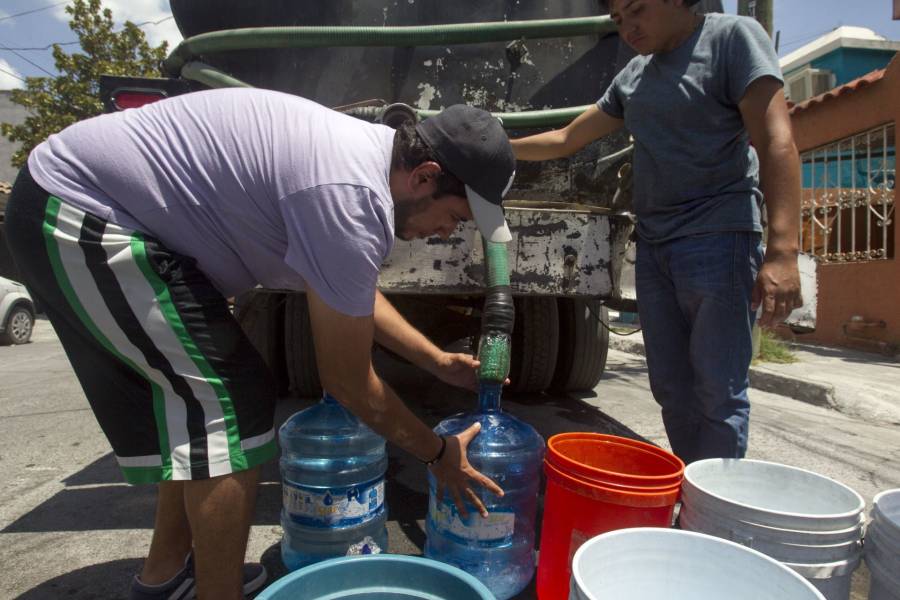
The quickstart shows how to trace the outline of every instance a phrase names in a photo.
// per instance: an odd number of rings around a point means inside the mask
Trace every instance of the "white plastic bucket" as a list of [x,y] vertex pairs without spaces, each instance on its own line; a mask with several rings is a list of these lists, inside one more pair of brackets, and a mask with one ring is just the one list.
[[851,590],[853,572],[857,569],[862,558],[862,552],[846,560],[829,563],[803,564],[781,562],[786,566],[805,578],[828,600],[843,599],[849,599]]
[[873,500],[872,518],[866,538],[865,558],[871,574],[869,600],[900,600],[900,488],[879,493]]
[[865,504],[861,496],[845,485],[810,471],[775,463],[740,459],[709,459],[691,464],[685,471],[680,522],[683,529],[717,536],[752,548],[780,561],[807,579],[829,600],[849,600],[852,573],[861,559],[865,516],[863,512]]
[[865,559],[871,575],[870,588],[868,600],[900,600],[900,576],[895,565],[892,567],[883,563],[878,556],[874,555],[867,550]]
[[872,527],[875,527],[890,546],[900,553],[900,488],[882,492],[876,495],[873,501],[872,518]]
[[728,516],[732,519],[784,529],[804,531],[835,531],[849,529],[858,525],[865,506],[863,498],[849,487],[832,479],[804,469],[763,461],[740,459],[708,459],[692,463],[685,470],[682,501],[695,507],[698,512],[710,511]]
[[862,546],[862,523],[847,534],[845,529],[840,532],[840,537],[848,537],[850,541],[832,543],[837,536],[830,532],[804,532],[763,527],[741,521],[720,518],[709,513],[696,512],[693,506],[684,504],[679,517],[681,529],[704,533],[732,541],[759,551],[779,561],[793,563],[827,563],[860,558]]
[[766,555],[735,543],[698,533],[660,528],[634,528],[612,531],[593,538],[583,544],[575,554],[572,565],[572,577],[569,600],[644,600],[648,598],[665,598],[669,600],[694,600],[698,598],[726,598],[733,600],[824,600],[824,596],[802,577]]

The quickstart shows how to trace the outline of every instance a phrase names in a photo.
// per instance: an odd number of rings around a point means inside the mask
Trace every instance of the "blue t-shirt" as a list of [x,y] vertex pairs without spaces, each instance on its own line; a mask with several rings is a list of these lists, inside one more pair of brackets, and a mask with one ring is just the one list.
[[378,271],[393,246],[394,218],[389,178],[394,131],[386,126],[369,124],[292,95],[257,89],[226,89],[187,94],[134,109],[82,121],[49,138],[32,152],[28,164],[35,181],[49,192],[78,207],[121,226],[151,234],[169,248],[194,259],[225,297],[234,295],[260,284],[269,287],[301,290],[309,286],[337,311],[354,316],[372,315]]
[[738,105],[750,84],[761,77],[772,77],[783,82],[778,60],[771,41],[760,24],[751,18],[709,13],[695,32],[676,49],[665,53],[634,57],[616,77],[598,104],[599,108],[615,118],[622,118],[635,140],[633,194],[640,238],[654,243],[694,234],[725,231],[761,231],[759,206],[762,196],[759,186],[759,166],[757,154],[751,146]]

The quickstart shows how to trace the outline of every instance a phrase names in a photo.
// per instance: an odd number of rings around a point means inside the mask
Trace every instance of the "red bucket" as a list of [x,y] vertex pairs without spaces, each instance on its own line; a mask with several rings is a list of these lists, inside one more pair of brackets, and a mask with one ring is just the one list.
[[548,442],[544,466],[547,482],[545,493],[537,581],[539,600],[559,600],[568,596],[572,557],[581,544],[599,534],[616,529],[653,526],[669,527],[680,491],[684,468],[683,462],[672,454],[649,444],[615,436],[589,433],[569,433],[552,436]]

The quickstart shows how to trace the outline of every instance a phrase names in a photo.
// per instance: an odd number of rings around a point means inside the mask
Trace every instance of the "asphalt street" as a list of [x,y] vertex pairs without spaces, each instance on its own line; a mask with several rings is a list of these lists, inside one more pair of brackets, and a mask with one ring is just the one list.
[[[0,534],[0,598],[88,600],[124,597],[149,543],[155,499],[153,486],[131,487],[123,484],[117,467],[48,321],[38,321],[33,342],[21,347],[0,347]],[[878,491],[900,486],[900,428],[753,389],[753,411],[749,457],[798,466],[835,478],[858,491],[869,502]],[[606,374],[593,393],[579,397],[542,395],[504,400],[504,409],[535,426],[544,436],[566,431],[597,431],[643,439],[667,447],[657,408],[651,397],[642,356],[611,350]],[[391,552],[418,554],[425,540],[423,521],[427,504],[425,471],[417,461],[392,449],[387,484]],[[473,396],[450,388],[411,368],[381,356],[377,367],[407,402],[430,425],[474,405]],[[281,493],[276,463],[266,465],[247,559],[262,560],[274,575],[283,574],[278,552]],[[864,566],[855,573],[853,600],[865,600],[868,574]],[[278,405],[281,420],[315,400],[285,399]],[[517,600],[535,599],[534,589],[527,589]]]

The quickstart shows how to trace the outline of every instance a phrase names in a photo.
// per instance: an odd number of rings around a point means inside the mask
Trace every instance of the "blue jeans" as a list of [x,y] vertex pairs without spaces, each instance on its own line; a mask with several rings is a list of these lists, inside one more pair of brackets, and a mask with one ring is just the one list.
[[662,417],[673,452],[687,463],[704,458],[741,458],[746,454],[750,408],[747,394],[749,365],[752,357],[752,331],[755,315],[750,309],[752,291],[762,260],[761,235],[753,232],[722,232],[684,237],[658,244],[638,241],[636,269],[636,287],[640,320],[643,331],[651,388],[655,399],[662,408]]

